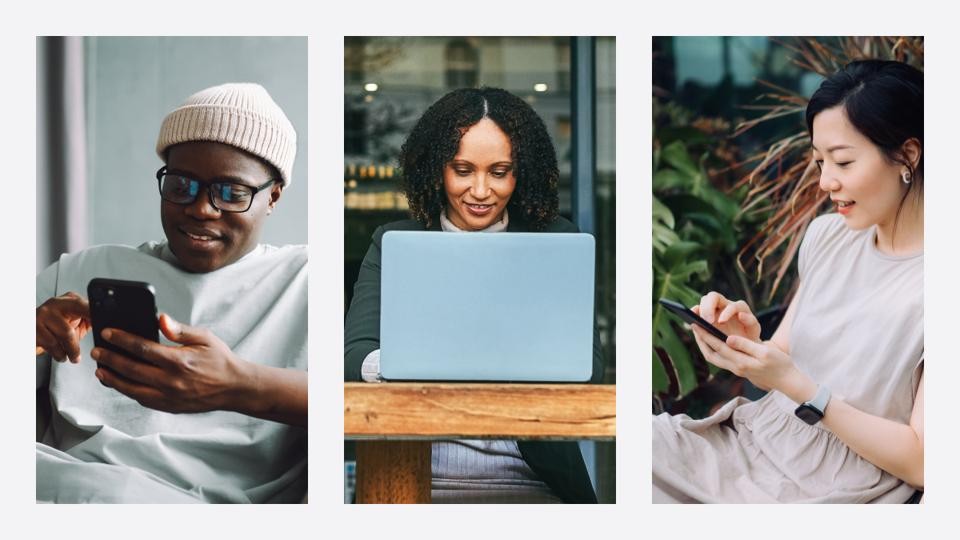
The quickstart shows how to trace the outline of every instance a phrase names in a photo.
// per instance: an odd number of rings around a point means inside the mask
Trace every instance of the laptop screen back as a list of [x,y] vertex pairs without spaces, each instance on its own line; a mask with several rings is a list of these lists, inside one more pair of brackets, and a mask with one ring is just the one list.
[[381,296],[381,375],[388,380],[517,381],[583,382],[591,379],[592,369],[594,292],[594,238],[587,234],[561,233],[469,233],[390,231],[383,236]]

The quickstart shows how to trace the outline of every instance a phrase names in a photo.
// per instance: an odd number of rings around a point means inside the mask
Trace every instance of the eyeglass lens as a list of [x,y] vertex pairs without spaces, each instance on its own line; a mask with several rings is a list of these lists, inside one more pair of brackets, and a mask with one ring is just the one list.
[[[223,210],[237,210],[242,211],[248,209],[253,193],[253,189],[245,185],[227,182],[216,182],[208,185],[208,190],[213,196],[215,206]],[[200,192],[202,185],[199,181],[181,175],[165,174],[161,177],[161,191],[164,199],[179,204],[192,204]]]

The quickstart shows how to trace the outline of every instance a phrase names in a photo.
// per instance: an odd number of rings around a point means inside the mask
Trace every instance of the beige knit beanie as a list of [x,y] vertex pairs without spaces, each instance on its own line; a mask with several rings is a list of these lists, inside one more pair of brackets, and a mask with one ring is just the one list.
[[179,107],[167,115],[163,121],[156,147],[157,154],[164,160],[167,148],[178,143],[194,141],[212,141],[231,145],[264,159],[279,170],[284,186],[289,185],[296,151],[296,133],[290,121],[262,86],[252,83],[229,83],[202,90],[192,95]]

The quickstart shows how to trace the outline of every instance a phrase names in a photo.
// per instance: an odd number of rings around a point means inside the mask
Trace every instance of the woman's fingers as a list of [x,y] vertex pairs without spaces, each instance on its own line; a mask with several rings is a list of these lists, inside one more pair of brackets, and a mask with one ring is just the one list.
[[732,352],[755,358],[762,358],[766,353],[767,345],[758,343],[754,341],[737,336],[728,337],[727,345]]
[[716,350],[711,345],[711,341],[719,343],[717,339],[704,330],[694,324],[693,328],[694,337],[705,359],[712,364],[722,369],[730,370],[729,363],[722,356],[718,355]]
[[707,359],[716,366],[729,371],[738,376],[746,377],[757,364],[758,360],[764,354],[764,346],[749,339],[737,336],[728,336],[728,343],[721,340],[701,329],[695,327],[695,331],[711,350],[711,356]]
[[747,329],[749,333],[754,334],[759,337],[761,330],[760,322],[752,312],[738,312],[738,318],[741,324]]
[[720,323],[725,323],[732,317],[740,313],[750,313],[751,311],[746,302],[742,300],[728,303],[718,316],[717,321]]
[[701,298],[698,314],[708,322],[712,323],[716,320],[717,310],[725,307],[728,302],[728,300],[719,293],[714,291],[712,291]]

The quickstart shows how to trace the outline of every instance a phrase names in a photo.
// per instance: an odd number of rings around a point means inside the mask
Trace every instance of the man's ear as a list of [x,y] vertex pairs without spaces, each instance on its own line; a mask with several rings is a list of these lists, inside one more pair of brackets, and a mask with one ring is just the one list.
[[279,200],[282,194],[283,188],[283,183],[276,183],[271,187],[270,196],[270,200],[268,204],[268,212],[272,211],[275,207]]

